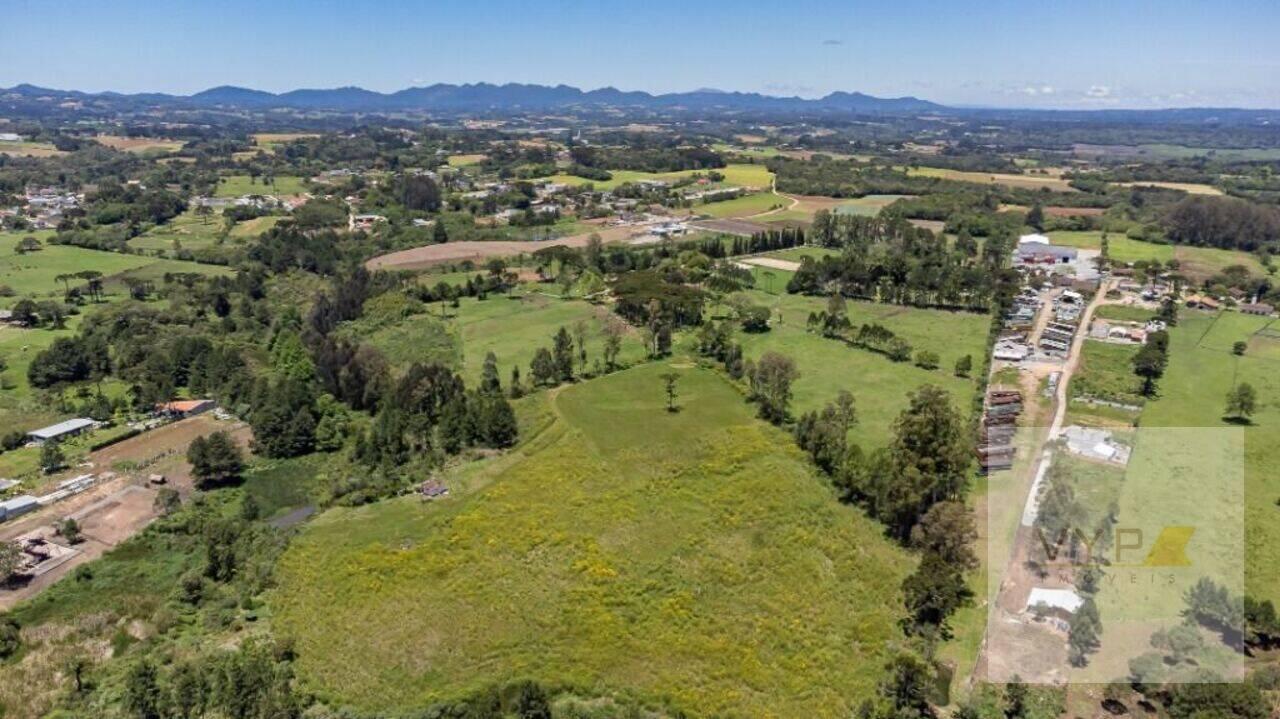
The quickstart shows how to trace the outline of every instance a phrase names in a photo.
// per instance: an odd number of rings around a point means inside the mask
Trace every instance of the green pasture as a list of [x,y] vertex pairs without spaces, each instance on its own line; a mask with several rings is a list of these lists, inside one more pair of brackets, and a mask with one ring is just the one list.
[[1070,393],[1071,398],[1090,398],[1136,405],[1142,404],[1143,398],[1139,392],[1141,381],[1133,372],[1132,359],[1139,349],[1137,345],[1104,342],[1095,340],[1086,340],[1084,344],[1078,367],[1071,380]]
[[[297,641],[300,679],[321,696],[362,709],[395,711],[461,695],[515,677],[656,698],[691,716],[849,716],[873,691],[897,632],[898,586],[913,563],[855,508],[841,505],[782,433],[757,421],[739,393],[710,371],[657,362],[566,388],[550,398],[554,420],[516,452],[487,465],[485,482],[458,483],[449,498],[429,504],[410,497],[354,509],[333,509],[308,525],[282,558],[271,603],[276,629]],[[681,411],[666,412],[661,374],[676,371]]]
[[980,367],[990,321],[986,315],[914,308],[865,302],[847,302],[848,316],[855,329],[865,323],[881,323],[909,342],[915,350],[932,350],[940,356],[940,368],[926,371],[909,362],[894,362],[885,355],[856,347],[806,331],[808,313],[825,309],[826,299],[791,295],[771,296],[753,291],[754,299],[774,307],[773,325],[768,332],[755,334],[740,333],[738,338],[748,359],[758,359],[765,351],[775,351],[793,358],[800,374],[794,385],[793,414],[820,408],[842,389],[852,392],[857,402],[859,423],[850,436],[868,450],[888,443],[893,421],[907,404],[907,394],[925,384],[931,383],[951,392],[954,407],[967,415],[975,385],[974,380],[955,377],[951,369],[962,355],[971,354],[975,367]]
[[[1158,398],[1148,402],[1140,420],[1144,428],[1226,428],[1235,426],[1223,420],[1226,395],[1235,383],[1248,382],[1258,394],[1258,410],[1244,430],[1244,528],[1246,584],[1250,594],[1263,598],[1280,597],[1280,475],[1280,378],[1280,359],[1270,353],[1233,355],[1230,348],[1233,341],[1252,339],[1256,342],[1276,342],[1265,334],[1258,335],[1271,321],[1265,318],[1228,312],[1219,314],[1183,313],[1178,325],[1172,329],[1169,365],[1159,384]],[[1194,497],[1213,488],[1210,483],[1188,492]],[[1142,451],[1140,447],[1133,461],[1139,461]]]
[[[625,170],[610,170],[612,177],[609,181],[595,181],[573,175],[559,174],[539,179],[546,181],[574,185],[592,184],[599,190],[611,190],[623,184],[651,180],[674,182],[697,173],[704,174],[708,171],[695,171],[691,170],[660,173],[654,173]],[[723,185],[750,188],[769,188],[772,183],[772,175],[763,164],[754,164],[740,163],[713,170],[724,175]]]
[[298,195],[307,192],[304,179],[296,176],[274,176],[269,183],[264,182],[266,178],[260,177],[255,179],[248,175],[231,175],[220,178],[215,193],[215,197],[238,197],[246,195]]
[[770,193],[759,193],[728,200],[704,204],[696,204],[691,208],[692,212],[717,218],[734,218],[747,217],[769,211],[781,207],[787,207],[790,203],[786,198]]
[[889,195],[869,195],[844,202],[837,206],[833,212],[840,214],[848,214],[866,216],[876,216],[885,207],[900,199],[906,199],[914,196],[891,194]]

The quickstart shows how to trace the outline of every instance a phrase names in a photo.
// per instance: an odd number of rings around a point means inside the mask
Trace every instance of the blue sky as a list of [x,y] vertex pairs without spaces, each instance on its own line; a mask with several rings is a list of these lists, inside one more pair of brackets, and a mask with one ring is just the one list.
[[200,3],[153,0],[0,0],[0,87],[23,82],[68,89],[191,93],[214,85],[233,84],[268,90],[355,85],[382,91],[437,82],[529,82],[667,92],[709,87],[815,97],[837,89],[882,95],[912,95],[952,104],[1034,107],[1280,106],[1280,0],[1109,0],[985,0],[945,2],[935,0],[771,2],[703,0],[628,2],[519,2],[479,0],[464,2],[233,0]]

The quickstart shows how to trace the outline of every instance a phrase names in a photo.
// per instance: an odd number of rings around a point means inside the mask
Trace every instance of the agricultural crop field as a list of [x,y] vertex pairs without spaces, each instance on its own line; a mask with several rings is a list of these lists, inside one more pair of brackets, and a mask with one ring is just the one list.
[[1058,192],[1071,192],[1075,191],[1066,180],[1055,174],[1038,174],[1034,173],[1020,174],[975,172],[929,167],[911,167],[906,169],[908,175],[982,184],[998,184],[1010,187],[1037,190],[1043,188]]
[[0,142],[0,155],[8,155],[38,158],[57,157],[67,153],[57,149],[52,143],[20,141],[18,142]]
[[867,196],[843,202],[836,206],[834,211],[839,214],[849,214],[867,216],[876,216],[884,208],[897,200],[912,197],[908,195],[867,195]]
[[[302,680],[317,692],[363,708],[391,710],[460,695],[495,681],[530,674],[561,684],[658,697],[692,715],[846,716],[872,691],[894,633],[897,588],[912,562],[856,509],[840,505],[780,432],[756,421],[738,393],[711,371],[656,363],[563,389],[549,398],[554,422],[513,455],[494,462],[466,489],[430,505],[410,497],[360,509],[331,511],[308,525],[283,557],[271,605],[277,627],[297,639]],[[666,412],[659,374],[678,372],[681,412]]]
[[788,198],[770,193],[759,193],[728,200],[704,204],[696,204],[690,209],[694,214],[707,215],[716,218],[742,218],[769,212],[776,209],[788,207],[791,203]]
[[1220,196],[1224,194],[1222,190],[1214,186],[1200,183],[1193,183],[1149,181],[1115,183],[1124,187],[1148,187],[1181,191],[1189,194],[1200,195]]
[[129,137],[110,135],[100,135],[94,138],[97,143],[117,150],[142,154],[165,154],[182,149],[184,143],[180,141],[161,138],[137,137]]
[[312,133],[256,133],[251,135],[255,145],[273,152],[279,147],[290,142],[300,139],[319,137],[319,135]]
[[1213,158],[1223,160],[1252,161],[1271,161],[1280,160],[1280,149],[1272,148],[1213,148],[1166,144],[1118,145],[1096,145],[1076,144],[1075,155],[1088,157],[1108,155],[1136,159],[1161,161],[1168,160],[1183,160],[1195,158]]
[[452,167],[465,167],[478,164],[486,159],[486,155],[482,154],[461,154],[448,156],[448,164]]
[[232,175],[221,178],[214,193],[216,197],[238,197],[246,195],[272,195],[283,196],[304,194],[307,190],[303,178],[292,176],[280,176],[271,178],[271,184],[264,183],[263,178],[254,179],[249,175]]

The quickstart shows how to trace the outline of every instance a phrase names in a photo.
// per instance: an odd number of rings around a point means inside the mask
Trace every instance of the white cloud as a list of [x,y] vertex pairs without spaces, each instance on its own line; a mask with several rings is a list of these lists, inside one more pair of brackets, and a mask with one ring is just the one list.
[[1020,93],[1029,96],[1047,96],[1056,94],[1057,89],[1050,85],[1045,84],[1043,85],[1027,85],[1016,91]]
[[1107,98],[1111,96],[1112,91],[1110,87],[1102,85],[1091,85],[1085,93],[1086,96],[1090,98],[1099,99]]

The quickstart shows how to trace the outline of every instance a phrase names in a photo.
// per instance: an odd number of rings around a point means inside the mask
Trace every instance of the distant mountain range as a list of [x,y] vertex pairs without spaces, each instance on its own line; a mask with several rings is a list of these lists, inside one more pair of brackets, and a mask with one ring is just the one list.
[[23,84],[0,90],[0,111],[15,116],[75,116],[163,110],[332,112],[342,114],[366,114],[416,112],[449,115],[486,114],[492,115],[571,111],[616,111],[622,114],[685,113],[712,116],[716,113],[820,115],[905,116],[934,113],[992,120],[1050,119],[1061,122],[1117,122],[1280,126],[1280,110],[1193,107],[1149,110],[1120,109],[1058,110],[946,106],[911,96],[883,98],[856,92],[834,92],[820,98],[810,99],[708,89],[665,94],[620,90],[610,87],[587,91],[567,85],[505,84],[477,83],[473,84],[437,84],[382,93],[351,86],[329,89],[299,89],[279,94],[235,86],[220,86],[187,96],[158,93],[127,94],[112,92],[91,93],[52,89]]
[[947,109],[942,105],[914,97],[880,98],[861,93],[835,92],[819,99],[771,96],[762,94],[708,90],[657,95],[638,91],[623,91],[610,87],[588,91],[565,85],[502,84],[478,83],[474,84],[437,84],[383,94],[357,87],[326,89],[300,89],[278,94],[236,86],[220,86],[190,95],[98,93],[56,90],[25,84],[0,90],[0,99],[42,99],[119,104],[214,108],[324,110],[347,112],[431,111],[452,112],[485,111],[535,111],[590,107],[609,107],[666,110],[722,110],[796,112],[837,112],[861,114],[904,114]]

